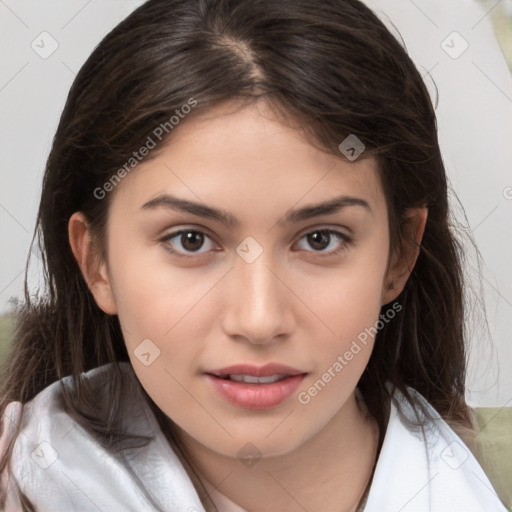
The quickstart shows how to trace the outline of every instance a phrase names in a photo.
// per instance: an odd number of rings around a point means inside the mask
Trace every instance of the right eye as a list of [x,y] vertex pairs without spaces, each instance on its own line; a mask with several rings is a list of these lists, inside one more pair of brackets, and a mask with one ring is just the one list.
[[[202,231],[191,229],[183,229],[169,234],[162,238],[160,242],[164,242],[164,247],[171,253],[181,257],[195,257],[193,256],[203,254],[213,249],[216,245],[211,238]],[[206,242],[206,249],[201,251],[204,247]]]

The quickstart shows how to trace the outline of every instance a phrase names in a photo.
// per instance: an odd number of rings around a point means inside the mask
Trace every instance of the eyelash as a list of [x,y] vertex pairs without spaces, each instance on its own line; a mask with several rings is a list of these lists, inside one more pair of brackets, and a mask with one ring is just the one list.
[[[318,251],[313,250],[308,252],[316,253],[321,257],[328,257],[336,255],[345,250],[353,244],[353,239],[345,234],[336,230],[326,228],[324,229],[318,229],[307,232],[300,237],[299,241],[310,235],[317,233],[323,233],[337,238],[342,242],[337,249],[326,252],[322,250]],[[183,229],[171,233],[162,238],[160,241],[166,244],[164,246],[168,252],[178,257],[187,258],[197,258],[206,253],[207,252],[198,253],[184,254],[172,248],[168,243],[171,240],[186,233],[194,233],[203,235],[206,238],[213,240],[209,235],[202,231],[197,229]],[[331,240],[329,240],[330,245]]]

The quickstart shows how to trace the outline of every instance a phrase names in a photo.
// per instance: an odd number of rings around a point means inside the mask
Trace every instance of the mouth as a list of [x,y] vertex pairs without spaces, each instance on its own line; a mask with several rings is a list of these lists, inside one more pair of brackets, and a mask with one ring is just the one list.
[[271,384],[275,382],[278,382],[287,378],[291,375],[283,374],[278,374],[262,377],[258,377],[253,375],[235,374],[229,374],[227,375],[222,375],[218,376],[214,375],[214,376],[223,380],[229,380],[237,382],[244,382],[250,384]]
[[288,399],[298,387],[308,373],[283,365],[271,363],[262,367],[244,364],[227,367],[222,369],[205,372],[206,377],[217,393],[231,404],[237,407],[245,409],[270,409],[278,406]]

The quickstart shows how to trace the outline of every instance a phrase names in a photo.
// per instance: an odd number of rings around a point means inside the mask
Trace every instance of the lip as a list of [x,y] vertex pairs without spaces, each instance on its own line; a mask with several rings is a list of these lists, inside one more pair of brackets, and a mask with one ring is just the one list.
[[233,374],[240,374],[261,377],[269,376],[277,374],[284,374],[292,376],[308,373],[285,365],[277,363],[269,363],[260,367],[250,364],[242,363],[215,370],[211,370],[204,372],[218,377]]
[[[233,405],[245,409],[271,409],[281,404],[291,396],[297,389],[307,373],[288,366],[275,363],[271,363],[259,367],[248,364],[240,364],[205,372],[206,377],[214,389],[226,400]],[[279,374],[287,376],[283,379],[273,383],[244,383],[221,378],[230,374],[247,375],[258,377],[264,377]]]

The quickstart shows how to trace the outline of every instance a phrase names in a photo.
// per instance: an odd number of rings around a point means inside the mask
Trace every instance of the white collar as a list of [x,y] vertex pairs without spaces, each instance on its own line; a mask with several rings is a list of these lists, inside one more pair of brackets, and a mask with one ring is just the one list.
[[[17,421],[22,420],[22,432],[17,439],[13,453],[13,470],[16,482],[35,503],[39,511],[72,510],[83,512],[107,512],[151,510],[156,509],[143,494],[137,480],[141,480],[155,499],[157,508],[174,512],[204,512],[198,496],[185,470],[164,436],[144,399],[136,382],[132,381],[124,390],[121,406],[129,422],[130,431],[155,437],[144,449],[127,449],[125,462],[114,456],[74,422],[62,408],[60,382],[52,383],[26,405],[20,418],[21,403],[13,402],[7,407],[3,423],[5,427],[0,440],[0,454]],[[424,431],[415,432],[405,424],[397,409],[400,403],[406,417],[413,417],[413,411],[400,393],[396,392],[384,440],[364,512],[506,512],[483,471],[467,447],[420,395],[416,393],[417,399],[425,405],[437,419]],[[101,395],[111,365],[104,365],[85,374]],[[225,496],[225,512],[246,512]],[[133,375],[130,364],[122,362],[121,367]],[[13,500],[8,511],[18,511]],[[69,385],[71,380],[67,378],[62,381]],[[14,500],[14,492],[9,497]]]

